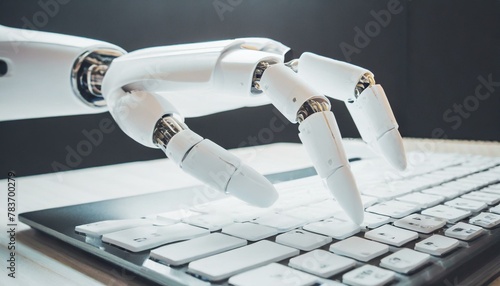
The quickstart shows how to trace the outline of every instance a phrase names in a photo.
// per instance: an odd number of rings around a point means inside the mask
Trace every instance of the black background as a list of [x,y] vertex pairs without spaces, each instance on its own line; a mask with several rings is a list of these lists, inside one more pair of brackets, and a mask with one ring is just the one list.
[[[399,123],[402,135],[410,137],[443,137],[461,139],[500,140],[500,86],[496,86],[488,99],[479,101],[478,106],[459,122],[444,114],[456,104],[471,103],[480,82],[478,77],[489,78],[500,84],[500,1],[415,0],[411,1],[307,0],[117,0],[110,1],[91,0],[65,0],[57,12],[40,30],[92,38],[114,43],[129,51],[147,47],[242,37],[269,37],[292,47],[295,58],[307,50],[312,52],[365,67],[374,73],[377,81],[384,87]],[[74,149],[81,140],[86,140],[81,131],[96,129],[103,118],[111,118],[108,113],[94,115],[85,115],[0,122],[0,177],[4,178],[9,170],[14,170],[20,175],[54,172],[52,164],[56,162],[65,163],[68,147]],[[198,118],[186,119],[191,129],[227,148],[283,141],[298,142],[297,126],[290,124],[281,132],[265,132],[278,113],[271,105],[225,112]],[[76,168],[164,157],[161,151],[143,147],[122,133],[117,126],[114,131],[105,135],[102,144],[94,147],[90,155],[84,156]],[[38,1],[45,3],[52,0],[0,1],[0,25],[22,28],[39,11],[44,11]],[[400,3],[400,13],[392,14],[390,21],[372,37],[367,45],[348,57],[341,50],[341,43],[355,46],[356,27],[362,30],[375,21],[373,14],[386,9],[389,2]],[[333,109],[344,137],[359,137],[355,127],[342,103],[333,101]],[[222,4],[231,9],[218,12],[216,6]],[[0,99],[8,94],[2,94],[0,81]]]

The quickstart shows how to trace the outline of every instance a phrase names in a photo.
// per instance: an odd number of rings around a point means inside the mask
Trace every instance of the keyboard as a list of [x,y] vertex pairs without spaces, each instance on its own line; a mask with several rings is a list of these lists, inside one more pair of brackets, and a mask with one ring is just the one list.
[[488,280],[499,274],[500,228],[500,158],[452,154],[408,153],[409,167],[405,172],[394,171],[380,160],[354,160],[351,164],[357,181],[365,211],[365,219],[361,226],[354,224],[330,194],[311,167],[267,176],[274,183],[280,195],[279,200],[270,208],[259,208],[201,186],[21,214],[20,220],[38,229],[162,285],[324,285],[429,285],[434,283],[454,285],[453,271],[459,271],[464,267],[473,273],[478,271],[473,264],[490,255],[494,262],[491,267],[475,275]]

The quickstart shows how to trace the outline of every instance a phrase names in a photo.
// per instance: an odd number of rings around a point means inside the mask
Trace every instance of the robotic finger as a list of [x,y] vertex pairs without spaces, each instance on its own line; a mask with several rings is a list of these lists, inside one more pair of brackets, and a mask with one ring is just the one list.
[[[244,163],[237,157],[213,142],[200,136],[188,128],[179,112],[166,96],[147,90],[147,86],[137,81],[135,76],[130,78],[135,83],[122,85],[124,77],[120,74],[122,70],[120,64],[115,67],[111,65],[103,83],[103,93],[107,101],[110,113],[121,128],[127,135],[145,146],[162,149],[169,158],[183,170],[207,185],[217,190],[234,196],[246,202],[259,207],[269,207],[277,200],[278,194],[274,187],[266,178]],[[130,61],[127,67],[132,70],[136,70]],[[120,81],[120,85],[115,84]]]
[[129,136],[141,143],[152,144],[164,151],[167,156],[183,170],[207,185],[217,190],[234,196],[246,202],[259,207],[267,207],[273,204],[278,198],[278,194],[274,187],[266,178],[244,163],[237,157],[213,142],[200,136],[188,128],[171,104],[164,98],[147,91],[124,92],[123,97],[115,101],[111,112],[115,119]]
[[283,64],[276,64],[270,66],[265,70],[259,83],[259,88],[264,91],[274,105],[289,120],[293,123],[299,122],[299,136],[318,174],[325,182],[328,188],[345,211],[355,223],[361,224],[364,216],[363,208],[359,192],[344,151],[338,126],[333,114],[330,110],[330,103],[328,99],[313,89],[291,69]]
[[[109,111],[122,130],[133,139],[146,146],[161,149],[181,168],[204,183],[220,191],[230,194],[256,206],[267,207],[277,199],[278,195],[273,185],[261,175],[226,150],[188,129],[180,115],[198,116],[248,105],[265,104],[266,100],[254,101],[251,97],[251,83],[255,64],[261,59],[276,61],[282,60],[282,54],[289,49],[282,44],[268,39],[254,38],[152,48],[129,53],[117,46],[102,41],[51,33],[10,28],[0,25],[0,62],[7,70],[0,75],[0,121],[66,115],[93,113]],[[166,91],[178,95],[172,104],[174,97],[160,96],[159,91]],[[246,91],[241,98],[234,97],[242,88]],[[178,111],[175,106],[180,106],[182,110]],[[198,108],[193,108],[196,101]]]
[[[272,184],[223,148],[191,131],[183,122],[183,116],[194,117],[237,108],[267,104],[271,101],[290,121],[299,123],[300,138],[309,154],[318,173],[354,222],[361,223],[363,219],[363,209],[358,190],[343,149],[339,130],[326,95],[345,101],[364,141],[386,157],[393,166],[402,169],[407,165],[397,123],[382,88],[375,84],[372,73],[359,67],[308,53],[301,55],[298,66],[284,65],[284,55],[290,49],[279,42],[264,38],[247,38],[142,49],[128,54],[122,49],[109,43],[82,38],[36,31],[27,31],[0,26],[0,61],[7,69],[0,77],[3,93],[0,97],[0,120],[102,112],[109,110],[117,123],[126,134],[143,145],[161,149],[181,168],[213,188],[233,195],[254,205],[265,207],[270,205],[279,197]],[[36,66],[51,67],[41,72]],[[40,95],[41,100],[33,101],[33,95]]]
[[374,76],[370,71],[354,65],[309,53],[305,53],[300,56],[298,72],[301,78],[310,83],[325,95],[344,101],[358,129],[363,140],[375,151],[380,154],[395,168],[399,170],[405,170],[407,163],[401,136],[398,130],[398,125],[394,116],[386,95],[382,87],[375,83]]

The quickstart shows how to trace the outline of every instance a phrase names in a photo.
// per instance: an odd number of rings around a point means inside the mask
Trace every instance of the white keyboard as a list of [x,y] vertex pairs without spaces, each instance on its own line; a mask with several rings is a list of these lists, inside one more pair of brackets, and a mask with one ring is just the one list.
[[482,236],[488,235],[500,226],[500,159],[494,158],[437,154],[422,157],[418,164],[401,173],[376,164],[357,162],[353,165],[365,208],[365,220],[360,227],[351,221],[316,176],[275,184],[281,197],[272,207],[264,209],[253,207],[232,197],[163,213],[144,213],[143,217],[131,219],[102,221],[76,226],[75,231],[94,245],[104,245],[135,253],[148,253],[148,265],[156,265],[150,269],[159,269],[166,266],[184,273],[191,277],[188,284],[197,285],[192,281],[217,285],[381,285],[401,282],[408,276],[439,262],[441,258],[455,251],[461,251]]

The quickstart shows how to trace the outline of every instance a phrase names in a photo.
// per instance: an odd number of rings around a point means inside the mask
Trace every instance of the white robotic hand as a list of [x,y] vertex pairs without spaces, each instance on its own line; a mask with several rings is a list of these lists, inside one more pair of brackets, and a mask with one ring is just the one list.
[[[102,112],[109,110],[120,127],[127,135],[146,146],[163,149],[167,155],[184,170],[206,184],[220,191],[229,193],[251,204],[262,207],[270,206],[279,197],[274,186],[265,178],[226,150],[188,129],[179,113],[169,99],[158,95],[155,90],[166,90],[180,95],[177,102],[189,116],[206,114],[239,107],[246,101],[229,98],[231,83],[237,87],[243,80],[236,77],[237,82],[227,79],[225,98],[219,98],[221,103],[234,102],[229,106],[225,104],[205,104],[213,99],[205,92],[211,85],[212,74],[217,72],[216,65],[221,68],[233,69],[239,65],[238,54],[231,54],[232,58],[226,59],[227,64],[218,62],[220,55],[233,45],[240,47],[242,41],[227,41],[147,49],[128,54],[122,49],[109,43],[78,37],[35,31],[16,29],[0,26],[0,62],[2,69],[0,76],[0,120],[9,120]],[[256,44],[269,51],[262,54],[266,59],[282,58],[280,53],[288,49],[280,44],[276,46],[273,41],[257,39]],[[205,101],[202,108],[197,110],[184,100],[195,102],[199,100]],[[248,86],[251,85],[252,71],[242,70],[243,76],[248,76]],[[250,40],[245,50],[258,48]],[[247,102],[250,106],[256,102]],[[116,63],[110,66],[116,58]]]
[[[108,68],[102,84],[102,93],[115,120],[125,133],[145,146],[162,149],[166,154],[171,159],[185,171],[211,187],[232,195],[256,206],[268,207],[276,201],[278,195],[273,185],[261,175],[223,148],[189,130],[183,122],[182,115],[193,114],[193,109],[198,109],[196,115],[201,115],[242,106],[246,103],[255,104],[251,91],[252,79],[256,63],[263,60],[276,62],[281,60],[283,52],[288,49],[282,45],[267,39],[226,40],[224,41],[153,48],[136,51],[116,59]],[[178,106],[184,111],[179,111]]]
[[[264,105],[271,101],[292,123],[299,122],[300,137],[319,175],[354,222],[361,223],[363,219],[363,209],[358,190],[343,149],[339,130],[326,95],[342,100],[346,103],[363,139],[398,169],[405,169],[406,160],[397,124],[382,87],[375,84],[371,73],[359,67],[308,53],[303,54],[299,59],[284,65],[284,55],[288,48],[273,40],[261,38],[250,38],[144,49],[127,54],[118,47],[102,42],[74,37],[37,32],[31,38],[22,38],[22,30],[12,29],[0,26],[0,61],[7,63],[8,71],[0,80],[8,94],[1,94],[0,120],[18,119],[19,115],[2,111],[16,107],[26,107],[24,103],[41,93],[52,96],[50,101],[35,102],[30,110],[19,114],[24,118],[85,113],[104,111],[105,104],[122,130],[133,139],[146,146],[161,149],[184,170],[213,188],[233,195],[252,204],[264,207],[272,204],[278,197],[276,190],[267,180],[221,147],[189,130],[183,122],[183,117],[193,117],[248,106]],[[34,68],[40,64],[50,66],[50,72],[40,73]],[[51,103],[60,101],[64,103],[63,112]]]

